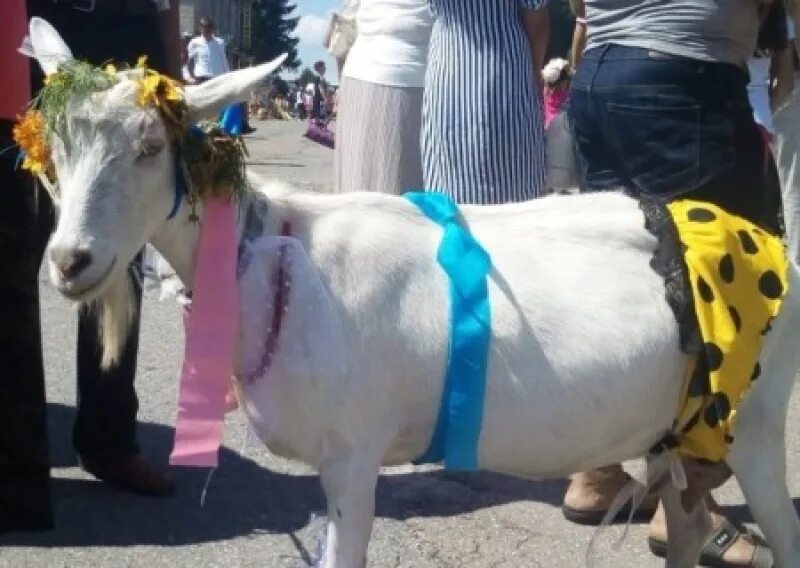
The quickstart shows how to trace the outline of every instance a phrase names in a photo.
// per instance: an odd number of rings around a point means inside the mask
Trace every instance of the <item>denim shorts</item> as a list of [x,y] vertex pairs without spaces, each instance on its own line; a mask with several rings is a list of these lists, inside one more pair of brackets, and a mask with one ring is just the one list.
[[693,60],[630,47],[607,45],[585,52],[572,83],[570,121],[574,132],[583,184],[590,191],[622,189],[636,196],[668,200],[683,196],[710,201],[732,212],[770,228],[772,214],[765,210],[765,174],[767,167],[764,147],[747,98],[748,77],[745,70],[734,65]]

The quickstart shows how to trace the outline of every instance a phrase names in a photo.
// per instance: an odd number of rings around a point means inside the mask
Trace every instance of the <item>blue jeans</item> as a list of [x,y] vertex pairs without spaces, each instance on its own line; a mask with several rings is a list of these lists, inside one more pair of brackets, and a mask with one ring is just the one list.
[[682,196],[709,201],[770,229],[776,226],[777,211],[768,205],[765,177],[767,167],[764,143],[753,118],[746,91],[748,77],[745,70],[733,65],[700,61],[657,53],[645,49],[608,45],[585,52],[572,83],[570,118],[574,131],[584,186],[589,191],[622,189],[635,196],[668,200]]

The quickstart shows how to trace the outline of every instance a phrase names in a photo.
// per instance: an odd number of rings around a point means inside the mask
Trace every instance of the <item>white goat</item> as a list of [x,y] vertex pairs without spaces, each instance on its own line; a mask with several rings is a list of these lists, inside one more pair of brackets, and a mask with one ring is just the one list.
[[[578,197],[555,197],[518,205],[462,208],[466,225],[493,257],[489,286],[493,324],[483,427],[478,448],[481,468],[528,477],[559,476],[642,456],[673,424],[686,358],[679,350],[677,324],[664,298],[664,282],[649,266],[656,240],[643,228],[643,216],[635,201],[615,193]],[[247,196],[240,208],[257,215],[264,235],[279,235],[283,222],[289,222],[334,302],[350,367],[344,379],[276,373],[271,380],[240,384],[243,408],[266,445],[276,453],[303,461],[319,469],[328,502],[327,568],[364,567],[374,513],[374,493],[380,465],[413,461],[427,448],[439,409],[448,349],[449,321],[448,282],[436,259],[442,230],[404,199],[377,194],[327,196],[268,191]],[[159,114],[136,105],[134,83],[124,78],[117,85],[86,100],[72,100],[65,119],[70,140],[51,139],[60,187],[60,217],[50,245],[51,278],[62,294],[80,303],[106,297],[113,321],[124,309],[125,267],[146,242],[152,242],[190,287],[199,227],[187,221],[187,207],[173,220],[167,220],[174,196],[172,155]],[[789,276],[790,290],[763,348],[763,372],[740,411],[729,463],[782,568],[800,567],[800,524],[786,486],[784,433],[789,397],[800,358],[794,334],[800,327],[800,275],[794,266]],[[677,490],[665,483],[662,490],[668,518],[668,568],[694,567],[702,545],[702,503],[690,515],[683,512]],[[192,119],[214,116],[223,105],[242,98],[270,67],[265,66],[239,71],[200,86],[185,88]],[[58,56],[39,60],[47,73],[71,54],[50,25],[36,19],[31,26],[33,42]]]

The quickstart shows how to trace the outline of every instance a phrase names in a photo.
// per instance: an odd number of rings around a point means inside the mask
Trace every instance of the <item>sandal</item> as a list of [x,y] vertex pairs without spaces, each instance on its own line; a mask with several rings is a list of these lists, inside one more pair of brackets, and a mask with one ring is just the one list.
[[[562,514],[570,522],[581,525],[595,526],[599,526],[602,522],[608,510],[585,510],[575,509],[563,504],[562,509]],[[652,518],[656,510],[656,506],[648,507],[647,501],[634,512],[631,521],[637,523],[649,522]],[[620,510],[612,521],[612,523],[622,523],[627,522],[630,516],[631,509],[631,505],[629,502]]]
[[[620,466],[610,466],[581,473],[576,476],[572,477],[570,485],[565,494],[561,509],[564,517],[571,522],[582,525],[600,526],[616,496],[631,483],[631,477],[623,471]],[[647,522],[652,518],[658,506],[658,496],[654,494],[648,494],[634,513],[631,521],[640,522]],[[632,504],[629,500],[615,516],[611,523],[628,522]]]
[[[774,564],[772,553],[766,544],[761,538],[744,528],[738,528],[726,519],[711,535],[703,547],[699,563],[703,566],[714,568],[772,568]],[[725,553],[741,537],[754,546],[753,555],[747,564],[735,563],[722,559]],[[654,555],[666,559],[667,551],[667,542],[652,537],[648,537],[649,548]]]

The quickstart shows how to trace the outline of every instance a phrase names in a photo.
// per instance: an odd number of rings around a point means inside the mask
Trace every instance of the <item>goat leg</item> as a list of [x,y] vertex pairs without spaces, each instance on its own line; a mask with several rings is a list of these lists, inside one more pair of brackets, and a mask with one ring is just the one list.
[[344,456],[337,455],[335,459],[326,463],[320,468],[321,480],[327,498],[328,518],[324,568],[362,568],[366,566],[368,544],[371,534],[375,508],[375,496],[380,460],[372,460],[358,454],[352,453]]
[[700,499],[689,513],[684,508],[680,491],[668,482],[662,484],[659,492],[665,512],[668,538],[666,568],[693,568],[698,564],[706,536],[713,530],[713,522],[704,499]]

